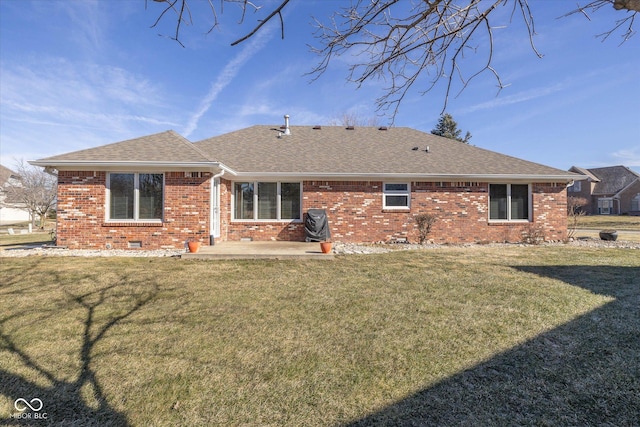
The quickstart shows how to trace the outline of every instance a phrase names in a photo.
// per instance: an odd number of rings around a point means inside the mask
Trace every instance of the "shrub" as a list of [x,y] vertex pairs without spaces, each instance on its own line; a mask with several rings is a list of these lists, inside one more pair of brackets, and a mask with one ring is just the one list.
[[437,216],[432,214],[421,214],[414,217],[417,224],[419,235],[419,243],[422,244],[427,240],[427,238],[431,231],[433,225],[437,220]]
[[568,228],[567,237],[569,239],[573,238],[577,229],[579,224],[580,218],[586,214],[582,208],[588,204],[588,200],[585,198],[573,197],[569,197],[567,200]]
[[545,241],[544,231],[542,227],[533,224],[529,224],[528,228],[522,232],[522,242],[526,244],[537,245]]

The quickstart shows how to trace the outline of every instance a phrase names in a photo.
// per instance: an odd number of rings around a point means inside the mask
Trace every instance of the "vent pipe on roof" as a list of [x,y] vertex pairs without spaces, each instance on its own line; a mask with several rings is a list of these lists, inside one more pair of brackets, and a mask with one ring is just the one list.
[[289,125],[289,115],[284,115],[285,123],[284,135],[291,135],[291,133]]

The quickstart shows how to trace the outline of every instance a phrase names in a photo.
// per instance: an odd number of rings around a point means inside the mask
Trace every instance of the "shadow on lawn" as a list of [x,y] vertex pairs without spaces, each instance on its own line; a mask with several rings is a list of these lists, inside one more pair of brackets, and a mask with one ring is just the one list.
[[[126,416],[112,408],[106,399],[99,381],[92,367],[92,350],[110,329],[136,312],[155,297],[158,290],[157,285],[137,284],[142,288],[136,295],[121,289],[127,283],[130,290],[131,284],[127,276],[122,276],[118,282],[82,293],[77,294],[63,288],[66,302],[48,314],[38,318],[40,324],[48,318],[53,318],[62,310],[80,309],[84,312],[81,345],[78,351],[79,368],[75,380],[60,380],[53,371],[49,370],[16,345],[14,337],[5,331],[5,323],[19,315],[0,317],[0,349],[7,350],[19,359],[23,365],[34,371],[40,379],[45,379],[50,385],[42,386],[18,374],[9,372],[0,367],[0,394],[8,397],[13,405],[16,399],[22,398],[28,401],[36,397],[42,401],[42,409],[37,412],[26,408],[23,419],[15,418],[20,412],[11,407],[11,416],[0,420],[0,425],[40,425],[33,418],[46,414],[47,420],[38,420],[44,425],[129,426]],[[99,322],[95,320],[101,307],[113,304],[115,300],[121,301],[126,293],[126,299],[119,313]],[[60,285],[61,281],[52,279],[51,283]],[[39,327],[33,321],[27,327]],[[82,279],[91,280],[91,276],[87,275]],[[92,396],[88,404],[86,395]],[[7,294],[20,292],[13,290]]]
[[615,297],[613,301],[570,322],[541,335],[485,362],[348,425],[353,426],[386,425],[392,426],[505,425],[639,426],[640,420],[640,267],[585,266],[517,266],[513,268],[532,275],[561,280],[571,285],[579,286],[595,293]]

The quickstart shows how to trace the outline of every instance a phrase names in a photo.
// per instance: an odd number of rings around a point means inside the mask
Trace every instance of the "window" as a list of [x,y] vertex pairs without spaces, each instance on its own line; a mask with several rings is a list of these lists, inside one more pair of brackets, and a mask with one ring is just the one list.
[[523,220],[529,220],[529,215],[530,197],[528,184],[490,184],[489,201],[490,208],[489,210],[490,220],[516,221]]
[[601,198],[599,199],[598,200],[598,213],[607,215],[613,213],[613,199],[609,198]]
[[254,183],[235,183],[234,187],[235,202],[234,219],[254,219],[254,210],[253,206],[254,200]]
[[296,219],[300,219],[301,205],[301,190],[300,183],[280,183],[281,191],[280,189],[281,198],[280,202],[281,210],[281,218]]
[[301,220],[301,183],[297,182],[292,183],[278,182],[235,182],[234,187],[234,219],[239,220]]
[[108,212],[110,220],[138,220],[145,221],[162,220],[163,206],[163,198],[164,178],[163,174],[131,173],[110,173],[108,177],[108,199],[109,207]]
[[637,193],[631,200],[631,211],[640,211],[640,193]]
[[385,183],[383,186],[383,209],[406,209],[410,208],[410,185],[407,183]]
[[581,192],[581,181],[574,181],[573,185],[572,185],[567,189],[571,192]]
[[273,182],[258,182],[258,219],[277,219],[277,183]]

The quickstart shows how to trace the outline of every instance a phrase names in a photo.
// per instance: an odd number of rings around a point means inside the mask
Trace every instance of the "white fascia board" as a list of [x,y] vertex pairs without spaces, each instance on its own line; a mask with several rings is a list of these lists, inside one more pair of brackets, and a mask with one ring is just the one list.
[[356,180],[381,181],[395,180],[428,181],[466,181],[489,182],[524,182],[528,183],[533,182],[568,182],[585,179],[587,178],[579,175],[525,175],[503,174],[424,174],[402,173],[354,173],[350,174],[346,173],[307,173],[287,172],[283,173],[279,172],[237,172],[232,175],[238,178],[255,180],[264,179],[272,180],[283,179],[314,180],[345,180],[352,181]]
[[191,170],[216,169],[220,169],[222,165],[216,162],[151,162],[129,161],[58,161],[37,160],[33,161],[27,161],[30,165],[54,168],[58,170],[129,170],[133,171],[140,170],[152,170],[175,171]]

